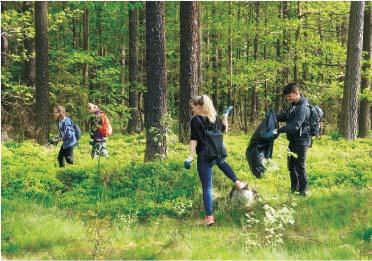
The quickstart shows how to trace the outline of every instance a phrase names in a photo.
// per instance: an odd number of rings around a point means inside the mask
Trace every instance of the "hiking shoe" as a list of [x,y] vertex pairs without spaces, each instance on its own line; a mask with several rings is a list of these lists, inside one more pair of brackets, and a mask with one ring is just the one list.
[[216,223],[215,222],[214,216],[210,215],[211,216],[206,216],[204,219],[204,224],[207,226],[211,226]]
[[240,190],[244,189],[248,187],[247,183],[239,181],[238,179],[235,183],[236,188],[239,190]]
[[306,191],[300,191],[299,194],[301,196],[306,197],[307,193],[306,195]]

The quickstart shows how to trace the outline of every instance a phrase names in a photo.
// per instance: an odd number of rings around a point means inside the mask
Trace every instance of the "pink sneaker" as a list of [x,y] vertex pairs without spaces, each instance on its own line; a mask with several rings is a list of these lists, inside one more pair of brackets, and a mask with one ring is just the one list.
[[214,224],[215,222],[214,216],[210,215],[211,216],[206,216],[204,220],[204,224],[207,226],[210,226]]

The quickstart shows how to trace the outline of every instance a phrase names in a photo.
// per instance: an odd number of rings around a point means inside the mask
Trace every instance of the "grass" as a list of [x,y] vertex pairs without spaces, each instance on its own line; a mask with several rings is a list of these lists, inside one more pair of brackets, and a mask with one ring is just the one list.
[[[109,192],[114,186],[124,196],[127,188],[113,185],[113,180],[127,182],[121,178],[140,179],[141,173],[128,173],[124,171],[146,171],[155,167],[153,177],[141,181],[149,184],[145,191],[135,189],[134,199],[121,196],[113,199],[98,197],[94,200],[88,199],[88,209],[83,208],[84,197],[98,192],[93,190],[97,177],[97,162],[90,159],[86,136],[75,152],[77,165],[66,167],[66,173],[82,173],[86,176],[82,182],[72,184],[69,192],[62,192],[67,186],[56,177],[59,172],[55,159],[58,149],[54,147],[48,148],[37,146],[30,141],[20,144],[7,142],[2,148],[2,256],[11,259],[182,259],[361,259],[371,258],[372,217],[370,209],[372,195],[371,188],[372,166],[370,155],[372,140],[365,139],[349,142],[325,136],[315,142],[308,155],[307,167],[310,184],[310,195],[306,198],[289,195],[289,178],[286,168],[286,151],[287,141],[282,137],[275,142],[273,161],[278,165],[278,169],[269,170],[264,179],[257,180],[249,171],[245,158],[245,150],[249,137],[240,134],[229,136],[225,139],[229,153],[228,161],[239,177],[257,189],[265,202],[276,208],[295,202],[295,224],[286,227],[283,234],[284,243],[273,248],[262,243],[264,213],[259,205],[255,211],[260,223],[250,228],[245,227],[244,211],[230,207],[227,196],[232,184],[215,168],[214,183],[217,225],[208,229],[201,225],[202,209],[201,192],[197,177],[195,163],[189,172],[182,169],[183,160],[187,155],[187,147],[170,139],[168,159],[163,163],[156,163],[150,168],[142,167],[145,140],[142,135],[112,137],[109,142],[110,158],[102,160],[99,182],[103,185],[105,179],[109,180],[106,188]],[[155,207],[173,203],[159,200],[152,204],[147,195],[157,196],[165,191],[148,192],[154,188],[154,184],[164,191],[164,184],[172,192],[182,190],[176,179],[183,176],[192,178],[188,186],[196,186],[194,192],[188,193],[186,198],[179,197],[180,206],[188,200],[192,200],[192,209],[181,215],[156,214],[152,212],[143,220],[134,213],[119,212],[120,208],[135,202],[134,212],[143,205]],[[116,215],[99,215],[92,206],[104,205],[111,209],[114,204],[119,208]],[[258,247],[246,247],[252,236],[257,238]],[[164,181],[156,169],[164,172]],[[63,205],[68,200],[72,201],[67,207]],[[175,188],[168,184],[178,184]]]

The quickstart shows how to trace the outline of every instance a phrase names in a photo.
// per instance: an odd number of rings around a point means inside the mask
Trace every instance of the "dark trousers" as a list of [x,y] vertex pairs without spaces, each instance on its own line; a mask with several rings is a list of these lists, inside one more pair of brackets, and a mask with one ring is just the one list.
[[216,160],[211,162],[207,160],[203,151],[198,154],[197,161],[197,168],[201,183],[202,183],[203,199],[206,215],[212,215],[213,211],[213,207],[212,174],[212,167],[216,164],[220,169],[228,178],[234,182],[238,180],[234,173],[231,167],[223,160]]
[[307,183],[306,168],[305,164],[306,160],[306,154],[308,147],[309,146],[303,145],[299,145],[289,143],[289,150],[297,155],[297,158],[293,155],[289,155],[288,158],[288,169],[290,173],[291,185],[291,191],[294,191],[305,192],[307,187]]
[[69,164],[73,164],[73,146],[68,148],[66,148],[64,149],[62,145],[61,148],[59,152],[58,157],[59,167],[64,167],[65,165],[65,159]]

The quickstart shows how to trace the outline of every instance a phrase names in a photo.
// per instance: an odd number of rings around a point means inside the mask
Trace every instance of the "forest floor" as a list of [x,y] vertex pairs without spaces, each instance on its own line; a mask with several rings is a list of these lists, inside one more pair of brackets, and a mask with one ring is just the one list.
[[238,133],[224,137],[229,154],[227,159],[240,179],[244,180],[258,191],[263,200],[250,212],[231,204],[228,196],[232,184],[218,169],[214,169],[214,185],[216,225],[208,228],[202,225],[203,212],[200,186],[194,161],[191,171],[183,169],[183,161],[188,155],[187,146],[177,143],[173,136],[168,139],[168,157],[164,162],[143,163],[145,140],[142,134],[126,136],[115,135],[108,140],[110,156],[99,161],[90,159],[88,137],[84,136],[75,151],[76,164],[60,171],[55,164],[59,147],[41,147],[29,140],[22,143],[6,142],[2,146],[2,256],[11,259],[300,259],[372,259],[372,215],[370,210],[372,205],[372,139],[362,139],[352,142],[345,141],[335,134],[317,139],[308,154],[307,167],[310,186],[309,194],[306,198],[289,194],[289,176],[286,168],[287,140],[282,136],[275,142],[273,162],[263,179],[256,179],[249,170],[245,157],[245,150],[250,136]]

